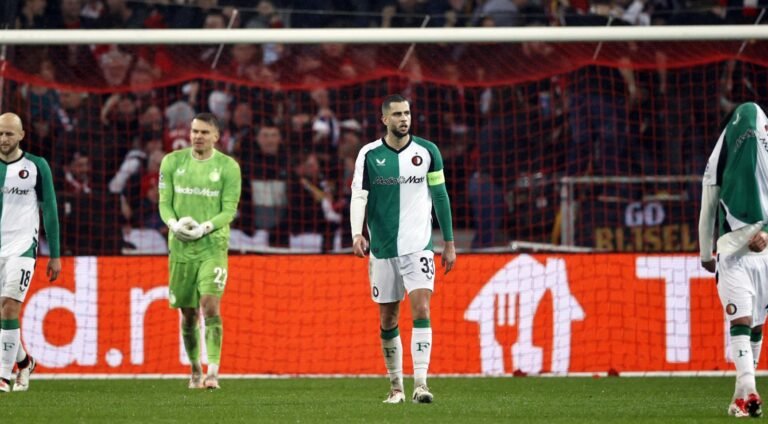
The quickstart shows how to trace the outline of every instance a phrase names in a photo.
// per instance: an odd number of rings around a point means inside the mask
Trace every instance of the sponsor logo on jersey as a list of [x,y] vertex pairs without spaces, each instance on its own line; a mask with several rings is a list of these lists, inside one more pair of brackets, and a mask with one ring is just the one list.
[[743,144],[744,141],[749,138],[753,137],[757,138],[757,135],[755,131],[751,129],[747,129],[743,134],[736,139],[734,145],[735,143],[734,151],[738,151]]
[[185,187],[176,186],[174,189],[175,193],[207,197],[218,197],[220,194],[220,190],[212,190],[207,188],[193,187]]
[[30,190],[31,189],[21,189],[17,187],[10,187],[4,186],[2,189],[2,193],[8,195],[6,194],[21,195],[25,195],[29,194]]
[[183,175],[185,173],[185,169],[184,168],[180,168],[176,170],[176,174],[179,175]]
[[414,184],[422,184],[425,180],[425,176],[419,176],[421,177],[414,176],[404,177],[406,176],[392,177],[385,177],[379,176],[374,180],[374,184],[381,185],[391,185]]
[[418,154],[412,157],[412,164],[415,166],[420,166],[423,162],[423,160]]
[[386,158],[382,159],[376,159],[376,162],[377,166],[385,166]]
[[27,179],[29,176],[29,171],[25,169],[23,169],[19,171],[19,174],[18,174],[21,179]]

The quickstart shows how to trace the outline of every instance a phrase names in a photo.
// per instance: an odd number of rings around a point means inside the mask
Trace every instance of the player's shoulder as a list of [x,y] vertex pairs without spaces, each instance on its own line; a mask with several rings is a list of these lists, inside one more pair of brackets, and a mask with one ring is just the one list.
[[224,163],[226,166],[239,167],[239,164],[235,158],[225,153],[218,150],[216,150],[216,152],[217,160]]
[[437,144],[434,143],[430,141],[423,137],[415,136],[417,135],[412,135],[411,137],[411,141],[412,143],[425,148],[428,149],[437,149]]
[[187,147],[182,149],[174,150],[165,154],[164,160],[165,159],[167,160],[178,161],[183,158],[191,155],[191,147]]
[[735,112],[738,113],[756,113],[759,111],[763,112],[761,108],[757,103],[753,102],[746,102],[737,106]]
[[412,136],[411,140],[414,145],[420,146],[432,152],[439,151],[438,146],[433,142],[424,138],[417,136]]
[[384,144],[382,139],[377,139],[366,144],[361,148],[359,154],[360,156],[364,156],[369,152],[375,150],[375,149],[384,147]]
[[40,168],[41,167],[45,167],[49,168],[48,161],[44,157],[37,155],[24,151],[23,155],[23,159],[33,163],[36,167]]

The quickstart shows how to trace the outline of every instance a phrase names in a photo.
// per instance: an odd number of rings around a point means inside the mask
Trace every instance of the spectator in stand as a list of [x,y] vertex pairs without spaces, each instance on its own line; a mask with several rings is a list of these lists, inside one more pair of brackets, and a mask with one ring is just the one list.
[[231,143],[230,123],[231,117],[230,105],[232,104],[233,98],[231,94],[226,91],[216,90],[210,92],[208,99],[208,110],[218,119],[220,126],[219,144],[218,149],[225,153],[230,154],[232,150]]
[[328,91],[325,87],[321,87],[313,90],[310,94],[316,113],[313,119],[312,127],[313,133],[312,146],[304,146],[319,155],[321,159],[327,162],[334,156],[337,149],[341,132],[340,123],[332,108]]
[[333,209],[334,194],[331,185],[325,178],[321,171],[323,166],[318,155],[313,153],[309,153],[302,156],[296,164],[288,186],[289,215],[286,223],[290,236],[290,248],[327,252],[333,250],[333,243],[334,233],[341,221],[341,215]]
[[158,188],[160,164],[165,153],[161,150],[156,150],[151,153],[147,159],[147,166],[145,171],[141,177],[140,186],[140,193],[141,201],[138,210],[138,225],[143,228],[149,228],[154,229],[164,234],[167,234],[167,227],[160,217],[158,206],[159,200],[159,193]]
[[[632,135],[628,130],[627,123],[628,109],[639,100],[639,93],[633,71],[629,66],[619,69],[593,65],[578,69],[571,84],[571,100],[569,117],[572,134],[572,144],[568,150],[568,165],[567,174],[574,176],[589,173],[596,175],[618,175],[627,172],[629,167],[627,162],[622,162],[626,157],[627,148],[632,144]],[[614,17],[614,4],[612,0],[594,0],[590,14],[571,14],[564,16],[568,26],[605,26],[628,25],[624,20]],[[628,57],[625,61],[629,65]]]
[[23,0],[16,23],[17,28],[22,29],[45,29],[48,25],[47,18],[45,13],[47,4],[47,0]]
[[168,152],[189,147],[189,124],[196,114],[194,109],[189,103],[180,100],[167,107],[164,113],[166,121],[166,131],[164,139],[164,150]]
[[[238,159],[242,159],[243,145],[253,145],[255,139],[256,131],[253,124],[254,119],[252,107],[249,102],[238,102],[233,110],[229,133],[230,133],[230,153]],[[241,168],[244,175],[248,175],[246,172],[246,165],[241,162]]]
[[118,170],[111,179],[108,184],[108,191],[119,196],[121,205],[121,213],[125,223],[133,226],[137,225],[138,217],[134,216],[140,205],[142,197],[140,191],[142,178],[149,168],[149,161],[153,154],[163,154],[162,145],[162,139],[153,137],[148,133],[148,137],[137,141],[132,149],[128,152]]
[[143,138],[155,138],[163,140],[165,134],[164,129],[163,115],[160,107],[153,105],[146,106],[139,116],[139,135]]
[[[133,56],[129,53],[120,49],[116,46],[97,46],[93,51],[101,71],[101,75],[105,83],[110,87],[119,87],[125,84],[129,71],[134,60]],[[90,78],[93,78],[93,71],[91,70]]]
[[86,19],[98,21],[105,15],[106,9],[102,0],[85,0],[84,4],[80,12],[81,16]]
[[[27,84],[25,89],[26,99],[29,106],[30,113],[32,121],[39,120],[48,120],[52,119],[55,109],[59,106],[59,99],[58,94],[55,89],[46,86],[34,84]],[[56,82],[55,69],[51,60],[46,58],[38,63],[39,68],[35,75],[42,80],[52,84]],[[44,156],[45,158],[50,159],[50,156]]]
[[258,80],[257,76],[261,62],[260,48],[256,45],[252,44],[235,44],[230,46],[230,62],[221,67],[220,71],[225,75],[238,78],[247,78],[253,80]]
[[653,0],[648,2],[649,8],[650,6],[649,12],[651,16],[651,25],[667,25],[670,18],[675,14],[682,10],[683,4],[683,0]]
[[81,10],[83,10],[83,0],[60,0],[59,7],[60,15],[52,21],[53,28],[62,29],[83,29],[94,28],[96,24],[96,19],[81,14]]
[[[52,138],[56,140],[55,159],[51,158],[59,168],[69,161],[76,152],[81,152],[88,156],[103,158],[109,154],[101,142],[101,125],[98,119],[99,114],[94,105],[96,99],[82,92],[63,90],[58,90],[59,104],[54,113],[54,118],[51,124]],[[104,175],[97,171],[99,177]]]
[[337,213],[341,214],[341,220],[338,228],[340,239],[340,247],[351,247],[352,243],[352,239],[351,228],[349,222],[349,215],[345,212],[349,210],[349,200],[351,197],[351,185],[354,174],[356,157],[362,145],[361,132],[362,128],[358,122],[354,120],[346,120],[341,123],[342,128],[337,158],[337,162],[333,171],[335,173],[329,176],[335,181],[334,200],[331,208]]
[[382,28],[395,28],[420,27],[427,15],[426,4],[417,0],[396,0],[391,1],[382,8],[381,13],[382,18],[381,25]]
[[527,4],[526,0],[484,0],[476,8],[472,20],[472,24],[477,25],[485,18],[491,18],[494,22],[494,26],[516,26],[521,25],[519,13],[519,4]]
[[[284,150],[282,137],[279,128],[266,122],[258,129],[256,143],[243,143],[241,147],[241,159],[243,176],[249,180],[247,193],[250,197],[251,213],[254,229],[269,232],[270,244],[284,244],[288,241],[282,237],[286,235],[275,233],[284,217],[287,204],[286,199],[286,185],[288,177],[288,160]],[[243,202],[245,206],[250,202]]]
[[256,14],[246,20],[245,27],[248,28],[283,28],[286,26],[278,13],[273,1],[269,0],[260,0],[256,7]]
[[429,15],[435,17],[430,22],[429,26],[434,27],[465,27],[470,25],[473,8],[472,0],[445,0],[434,2],[428,2],[427,6]]
[[147,17],[147,11],[143,4],[133,2],[129,8],[126,0],[106,0],[106,13],[101,16],[99,24],[100,28],[115,29],[136,29],[145,28],[144,23]]
[[104,192],[94,185],[92,168],[90,158],[86,155],[76,151],[64,168],[63,189],[60,189],[58,198],[62,224],[62,248],[66,255],[114,255],[119,252],[122,238],[120,227],[114,224],[119,221],[119,199]]
[[[99,68],[90,46],[70,44],[61,46],[48,46],[50,57],[56,69],[57,81],[72,84],[93,79],[93,69]],[[60,15],[53,19],[52,27],[56,29],[89,29],[97,27],[96,19],[82,14],[82,0],[60,0]]]
[[470,167],[471,175],[468,180],[467,191],[472,211],[475,233],[471,244],[471,248],[482,248],[495,246],[505,238],[501,231],[506,213],[505,195],[507,183],[512,184],[515,174],[514,147],[511,143],[514,139],[510,132],[511,128],[506,120],[507,116],[500,112],[512,109],[511,103],[515,97],[512,88],[489,88],[483,93],[483,97],[487,97],[488,105],[484,111],[484,121],[477,136],[477,150],[471,155],[475,166]]
[[133,94],[129,93],[124,95],[113,95],[105,103],[100,113],[104,127],[105,140],[105,145],[109,146],[113,155],[105,159],[111,160],[113,165],[117,165],[117,163],[130,148],[134,139],[139,133],[139,118],[136,98]]
[[[198,63],[194,66],[203,70],[207,70],[211,68],[215,57],[219,49],[219,46],[213,45],[200,45],[198,46],[182,46],[181,48],[192,52],[185,56],[197,58]],[[205,16],[202,29],[223,29],[227,27],[226,17],[217,11],[212,11]],[[223,49],[218,63],[227,63],[231,60],[230,49]]]
[[63,191],[68,194],[78,195],[85,194],[91,194],[93,190],[92,173],[90,158],[86,155],[76,151],[72,156],[70,162],[64,166]]
[[[658,125],[665,129],[658,135],[668,160],[663,161],[664,168],[658,171],[669,174],[697,174],[704,168],[710,151],[698,141],[710,138],[705,133],[707,127],[697,124],[704,122],[716,123],[721,121],[721,100],[723,83],[728,77],[727,63],[724,72],[719,64],[713,63],[691,68],[669,69],[664,74],[666,94],[661,100],[661,112]],[[698,0],[695,5],[691,2],[686,2],[686,8],[669,18],[668,25],[725,25],[725,11],[716,0]],[[678,51],[664,51],[667,57],[674,57],[678,55]],[[694,191],[700,190],[700,184],[692,187]],[[727,109],[727,98],[724,103]]]

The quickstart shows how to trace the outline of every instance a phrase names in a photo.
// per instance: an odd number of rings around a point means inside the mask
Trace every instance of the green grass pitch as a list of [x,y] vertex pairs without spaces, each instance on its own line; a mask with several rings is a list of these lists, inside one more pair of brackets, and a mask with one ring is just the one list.
[[[431,378],[430,387],[435,395],[435,403],[420,405],[414,404],[386,405],[381,403],[387,393],[387,378],[311,378],[277,379],[221,379],[222,389],[217,391],[190,390],[186,388],[186,380],[35,380],[33,376],[29,392],[0,394],[0,406],[4,422],[24,423],[312,423],[325,422],[348,423],[581,423],[607,422],[616,423],[678,423],[731,422],[734,418],[726,416],[726,408],[733,389],[734,377],[627,378],[623,377],[597,378],[580,377],[562,378]],[[407,379],[406,394],[410,393],[413,380]]]

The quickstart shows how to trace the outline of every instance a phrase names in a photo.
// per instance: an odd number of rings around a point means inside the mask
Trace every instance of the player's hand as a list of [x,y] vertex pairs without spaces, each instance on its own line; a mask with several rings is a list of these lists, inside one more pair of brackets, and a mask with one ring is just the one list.
[[716,263],[715,259],[711,259],[709,260],[702,260],[701,263],[702,267],[708,271],[712,273],[716,273]]
[[192,218],[187,216],[181,218],[177,221],[172,219],[168,223],[169,228],[176,238],[181,241],[184,242],[192,241],[187,233],[188,232],[200,225]]
[[768,233],[761,230],[750,239],[748,246],[751,251],[755,252],[759,252],[763,251],[768,244]]
[[366,256],[369,252],[369,246],[368,242],[363,235],[354,235],[353,244],[353,252],[355,256],[362,258]]
[[200,225],[195,223],[182,227],[176,235],[181,241],[188,242],[197,240],[203,236],[203,229]]
[[443,252],[441,256],[441,264],[445,270],[445,274],[449,273],[453,268],[456,261],[456,256],[455,245],[454,241],[447,241],[445,245]]
[[60,274],[62,267],[60,258],[50,258],[48,262],[46,273],[48,277],[50,282],[56,281]]

